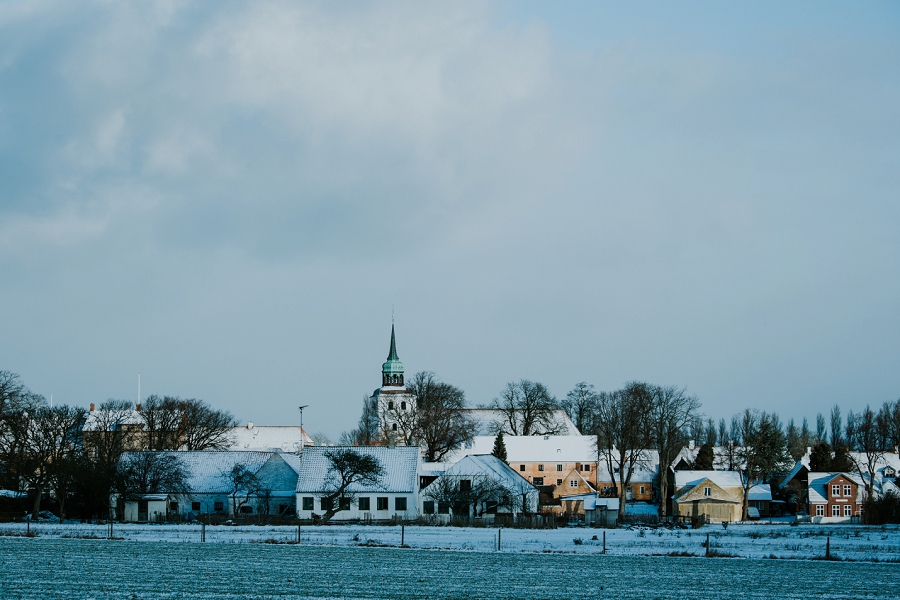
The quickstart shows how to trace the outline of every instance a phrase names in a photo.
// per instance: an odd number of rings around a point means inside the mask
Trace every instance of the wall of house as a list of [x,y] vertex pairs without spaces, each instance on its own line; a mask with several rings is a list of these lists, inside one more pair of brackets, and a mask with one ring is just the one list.
[[[383,521],[395,518],[408,519],[413,519],[418,516],[417,503],[417,495],[413,493],[396,493],[373,492],[369,493],[359,493],[351,504],[349,509],[337,512],[331,520],[336,521],[360,520],[365,521]],[[313,519],[313,514],[321,516],[328,510],[322,507],[321,500],[318,495],[310,493],[296,493],[296,506],[297,516],[301,519]],[[379,509],[378,499],[387,499],[387,509]],[[406,509],[398,508],[397,499],[405,499]],[[365,499],[368,499],[369,508],[360,508],[361,501],[365,505]],[[310,500],[312,503],[313,509],[308,508]]]
[[[857,484],[844,476],[838,476],[825,484],[825,503],[810,503],[808,515],[816,522],[846,522],[861,515],[862,505],[857,502],[859,490]],[[849,486],[849,493],[847,493],[847,486]],[[836,491],[833,486],[838,486]]]
[[[596,481],[597,473],[597,462],[552,462],[548,461],[536,462],[508,461],[509,466],[534,485],[555,486],[564,483],[565,478],[572,470],[577,468],[582,477],[592,483]],[[535,478],[543,479],[543,483],[535,483]]]
[[704,500],[693,500],[695,501],[681,502],[677,503],[678,515],[684,517],[688,517],[692,519],[703,519],[707,522],[734,522],[740,520],[741,505],[736,503],[708,501]]

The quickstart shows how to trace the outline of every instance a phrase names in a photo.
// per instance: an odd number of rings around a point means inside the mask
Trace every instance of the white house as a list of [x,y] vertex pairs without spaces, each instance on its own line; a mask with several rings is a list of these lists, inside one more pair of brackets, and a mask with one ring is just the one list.
[[466,456],[449,468],[420,492],[420,507],[422,514],[445,514],[465,510],[467,516],[474,515],[506,513],[512,515],[538,512],[539,490],[505,462],[490,454]]
[[[244,515],[282,515],[292,513],[295,504],[294,497],[298,473],[297,456],[275,452],[196,451],[166,452],[177,457],[183,465],[188,476],[186,482],[188,493],[169,493],[163,490],[153,494],[145,494],[138,498],[120,501],[115,494],[112,500],[124,521],[156,522],[166,520],[174,516],[185,518],[207,514],[227,516]],[[246,484],[237,484],[232,474],[237,466],[248,475]]]
[[302,519],[312,519],[325,513],[327,508],[323,497],[331,487],[336,474],[331,468],[328,453],[338,450],[352,450],[362,455],[370,456],[378,460],[384,471],[378,482],[374,485],[354,484],[346,488],[350,499],[345,507],[334,515],[333,521],[361,520],[368,521],[380,521],[394,519],[414,519],[417,515],[417,497],[419,477],[420,452],[418,447],[319,447],[306,447],[300,460],[299,476],[296,488],[296,508],[298,517]]

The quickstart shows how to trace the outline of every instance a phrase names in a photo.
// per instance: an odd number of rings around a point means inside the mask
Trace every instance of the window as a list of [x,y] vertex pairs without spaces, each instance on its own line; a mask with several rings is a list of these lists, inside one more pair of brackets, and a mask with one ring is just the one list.
[[645,486],[640,486],[640,492],[638,492],[642,495],[646,493],[646,489]]
[[459,488],[460,492],[470,492],[472,488],[472,484],[471,480],[466,479],[462,479],[459,483]]
[[852,515],[852,506],[848,504],[844,505],[844,516],[847,517],[851,517]]
[[423,510],[424,514],[431,515],[435,514],[435,501],[423,501]]
[[170,502],[169,507],[170,511],[173,512],[177,512],[179,506],[178,502]]
[[358,506],[360,511],[370,511],[370,497],[359,497],[358,500]]
[[832,517],[836,517],[840,516],[840,506],[838,505],[832,505],[832,509],[831,514],[832,512]]
[[538,467],[538,471],[544,471],[544,466],[543,464],[539,464]]
[[438,501],[438,514],[449,514],[450,510],[450,506],[449,502]]
[[239,510],[241,514],[252,514],[253,510],[253,507],[248,505],[242,505]]
[[286,515],[291,514],[292,508],[290,504],[279,504],[278,507],[278,514],[282,516]]
[[351,499],[347,497],[341,497],[339,500],[339,506],[340,510],[350,510],[351,506]]
[[825,510],[825,506],[820,504],[816,506],[816,516],[824,516]]
[[392,410],[394,409],[394,405],[393,401],[389,401],[388,404],[388,410]]
[[591,465],[589,464],[583,464],[582,467],[582,471],[586,472],[590,472],[591,468]]
[[558,471],[562,471],[562,466],[561,464],[557,464],[557,468],[556,470]]
[[378,497],[376,501],[376,506],[377,510],[388,510],[388,497]]
[[578,486],[578,481],[575,479],[573,479],[569,481],[569,486],[572,488],[577,488]]
[[519,470],[523,472],[525,471],[525,466],[526,465],[522,464],[519,466]]
[[217,512],[223,512],[224,510],[224,502],[220,501],[215,501],[214,504],[214,511]]
[[306,511],[310,511],[314,510],[314,497],[302,497],[302,510]]
[[557,479],[556,481],[556,485],[558,486],[562,485],[563,480],[561,479]]
[[201,503],[199,502],[192,502],[191,506],[191,510],[198,513],[201,511]]
[[535,477],[534,476],[532,484],[536,486],[540,486],[544,485],[544,481],[543,477]]
[[331,507],[331,503],[328,499],[324,498],[320,498],[320,510],[326,511],[330,509]]
[[836,497],[840,495],[840,485],[838,484],[833,484],[831,487],[831,493],[832,497]]
[[704,487],[704,491],[703,495],[707,497],[711,496],[711,487]]
[[407,511],[407,498],[403,497],[395,497],[395,511]]
[[393,424],[392,425],[392,431],[397,431],[397,424],[395,423]]
[[404,402],[401,402],[401,410],[403,410],[405,411],[407,407],[406,404],[405,400]]
[[843,495],[846,497],[850,497],[852,488],[851,485],[846,485],[846,483],[843,487]]

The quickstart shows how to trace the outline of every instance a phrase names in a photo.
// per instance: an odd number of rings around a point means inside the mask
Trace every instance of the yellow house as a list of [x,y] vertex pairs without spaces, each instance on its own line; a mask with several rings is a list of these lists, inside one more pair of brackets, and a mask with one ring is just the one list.
[[592,484],[576,469],[572,469],[563,479],[561,485],[557,485],[553,492],[554,499],[560,499],[561,497],[568,496],[588,494],[594,494],[596,491]]
[[740,473],[732,471],[675,471],[675,490],[674,500],[677,515],[702,523],[719,522],[735,522],[741,519],[743,492],[742,478]]

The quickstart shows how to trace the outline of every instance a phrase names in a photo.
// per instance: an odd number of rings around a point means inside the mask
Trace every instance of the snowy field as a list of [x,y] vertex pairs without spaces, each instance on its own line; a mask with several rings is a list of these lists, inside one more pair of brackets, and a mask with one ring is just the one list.
[[[157,528],[156,539],[167,538],[166,542],[152,541],[154,532],[138,528],[125,532],[145,541],[71,539],[42,535],[36,538],[0,536],[0,596],[4,598],[152,599],[165,598],[193,599],[458,598],[525,598],[708,599],[829,598],[896,598],[896,564],[799,560],[794,561],[597,554],[573,553],[572,532],[527,532],[511,544],[519,549],[507,552],[427,550],[373,547],[350,547],[340,528],[309,533],[326,545],[239,543],[252,540],[248,532],[221,533],[220,543],[201,543],[176,537],[171,528]],[[451,536],[459,546],[484,546],[485,530],[453,530]],[[559,549],[548,553],[520,552],[532,544],[555,544]],[[372,528],[385,542],[398,528]],[[625,537],[615,536],[624,552]],[[435,533],[417,530],[422,539]],[[641,551],[641,546],[629,546],[635,554]],[[564,544],[563,533],[569,534],[569,545]],[[507,531],[515,540],[517,532]]]
[[[755,524],[710,525],[696,530],[673,530],[642,528],[606,530],[573,527],[553,530],[504,529],[500,532],[501,552],[534,553],[603,554],[603,536],[606,532],[606,556],[705,555],[706,535],[710,536],[710,550],[723,556],[746,558],[785,559],[816,559],[826,556],[826,539],[830,536],[831,556],[845,561],[866,562],[900,562],[900,526],[876,527],[845,525]],[[302,546],[353,547],[398,547],[402,544],[411,548],[482,552],[496,552],[498,542],[496,529],[416,526],[303,526],[300,531]],[[206,544],[287,544],[297,542],[297,526],[206,526]],[[157,525],[116,524],[112,535],[125,541],[185,543],[201,542],[201,528],[199,524]],[[95,539],[108,537],[107,525],[57,524],[42,522],[30,526],[39,539]],[[0,539],[22,536],[27,531],[24,523],[0,524]]]

